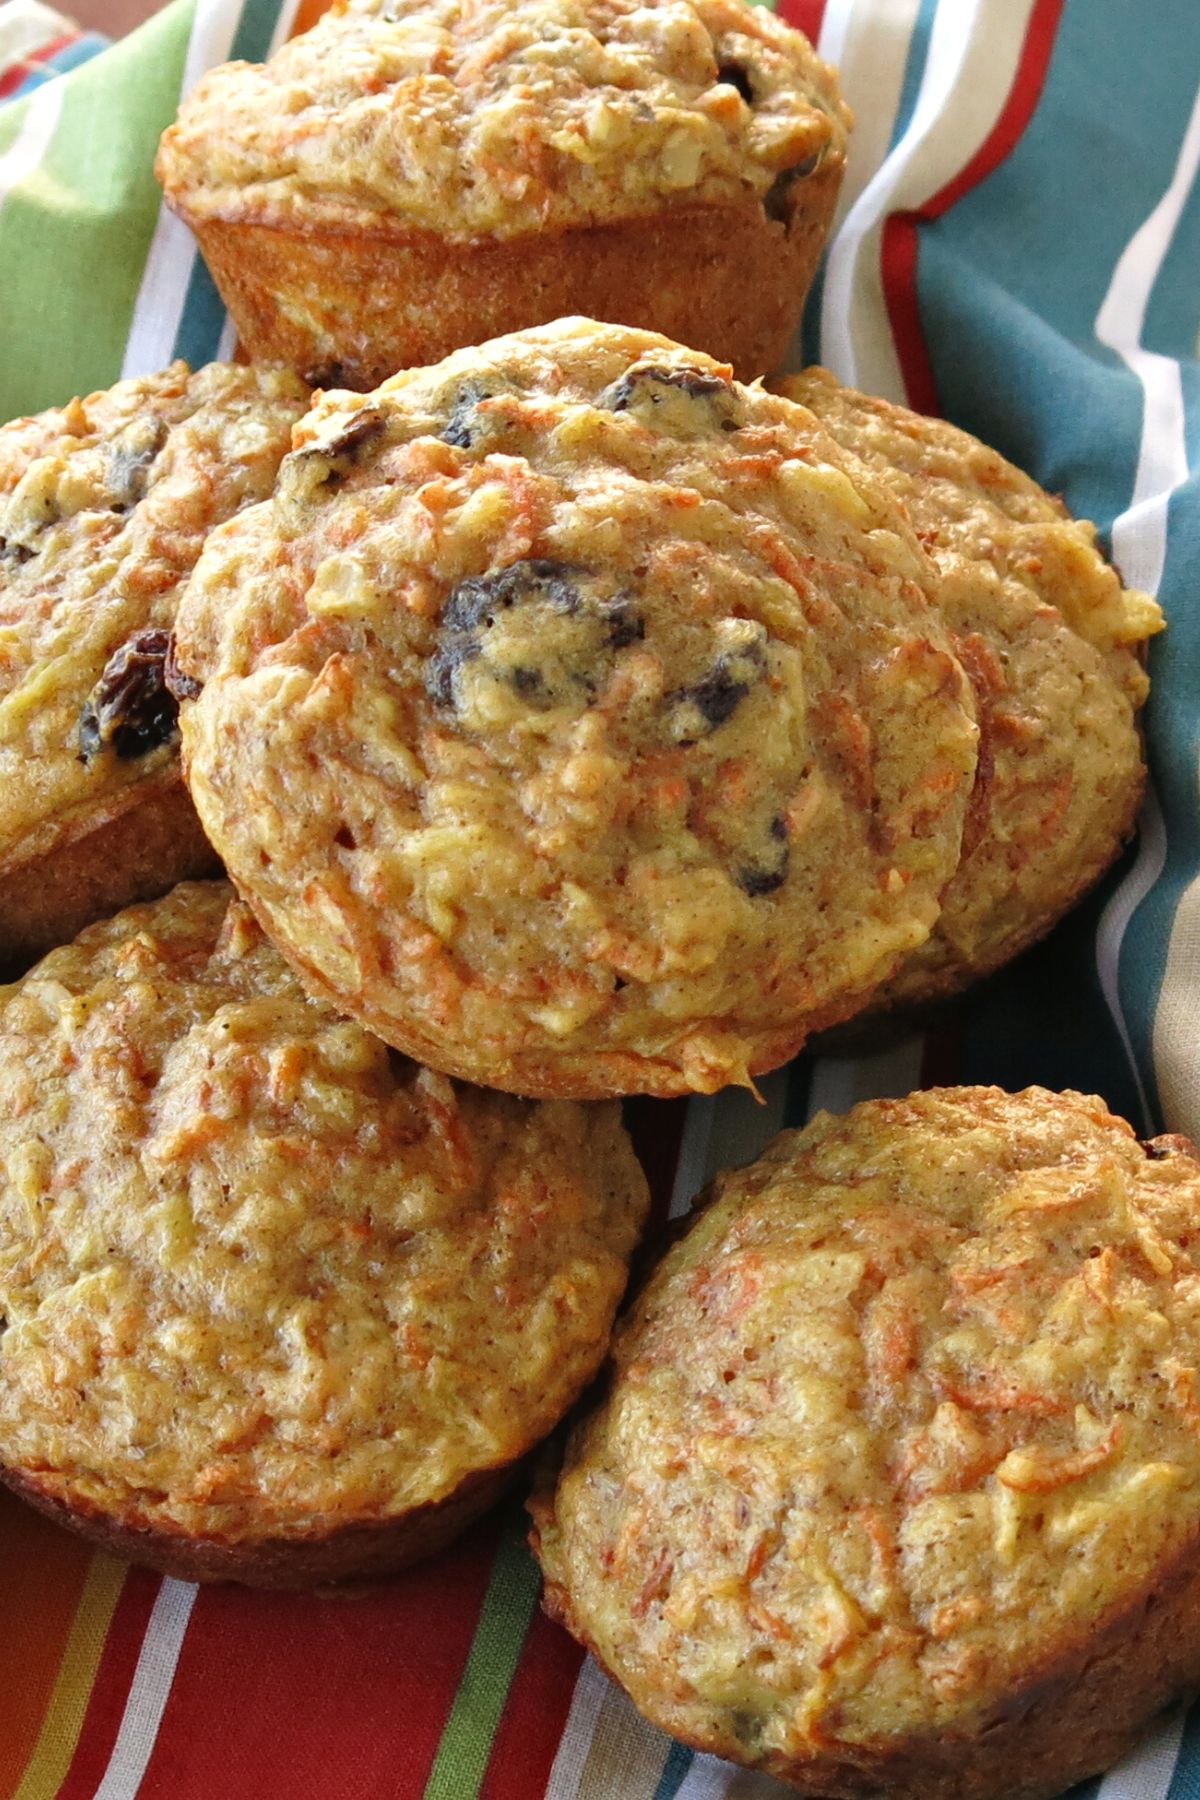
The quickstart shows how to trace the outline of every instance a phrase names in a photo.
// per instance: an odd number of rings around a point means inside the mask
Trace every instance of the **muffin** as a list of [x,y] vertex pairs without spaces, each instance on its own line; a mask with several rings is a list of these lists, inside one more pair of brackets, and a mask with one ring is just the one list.
[[0,1478],[47,1513],[124,1555],[184,1578],[294,1587],[390,1569],[440,1546],[497,1495],[521,1456],[556,1423],[600,1362],[647,1202],[645,1183],[614,1106],[536,1105],[461,1087],[410,1063],[307,997],[228,886],[184,884],[165,898],[92,927],[0,995]]
[[431,1067],[523,1094],[581,1098],[715,1089],[786,1061],[813,1028],[846,1017],[930,930],[958,855],[977,755],[970,691],[930,597],[937,577],[887,493],[860,467],[848,476],[837,448],[802,407],[731,381],[728,367],[648,333],[576,320],[524,332],[396,377],[368,398],[326,393],[300,427],[272,504],[250,509],[211,538],[179,614],[174,663],[188,778],[202,822],[250,906],[314,992]]
[[753,1166],[718,1179],[710,1202],[617,1329],[608,1397],[572,1437],[556,1492],[535,1501],[535,1543],[547,1580],[547,1603],[654,1721],[692,1744],[842,1800],[1041,1800],[1110,1764],[1159,1708],[1200,1677],[1200,1311],[1200,1163],[1184,1138],[1142,1143],[1093,1096],[962,1087],[869,1103],[780,1137]]
[[1095,532],[1015,467],[964,431],[841,386],[826,370],[814,369],[780,383],[781,391],[812,409],[844,449],[862,458],[898,499],[941,574],[939,607],[974,686],[981,741],[977,789],[961,865],[949,887],[935,931],[876,996],[875,1008],[915,1007],[954,992],[1011,959],[1045,933],[1101,877],[1133,830],[1145,779],[1137,716],[1149,688],[1142,661],[1145,640],[1164,626],[1160,610],[1150,596],[1125,588],[1096,545]]
[[294,423],[307,406],[306,389],[287,371],[213,364],[192,375],[181,361],[158,375],[120,382],[112,389],[0,428],[0,971],[22,966],[93,919],[216,866],[180,780],[174,702],[163,684],[163,662],[179,590],[211,526],[270,493]]
[[656,329],[729,360],[746,380],[782,363],[829,227],[843,172],[850,117],[831,71],[801,34],[744,0],[471,0],[346,0],[262,65],[233,62],[205,76],[163,138],[156,169],[170,205],[192,228],[245,343],[254,355],[280,357],[320,384],[369,389],[400,368],[433,361],[464,345],[575,312]]

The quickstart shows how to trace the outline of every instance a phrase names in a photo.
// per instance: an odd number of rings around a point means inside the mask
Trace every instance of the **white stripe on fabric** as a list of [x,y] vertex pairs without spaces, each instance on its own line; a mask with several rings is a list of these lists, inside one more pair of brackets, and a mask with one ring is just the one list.
[[957,175],[987,139],[1004,107],[1017,71],[1034,0],[943,0],[935,14],[926,62],[913,115],[903,137],[860,194],[830,252],[822,300],[821,341],[823,358],[841,379],[888,398],[902,402],[906,396],[900,365],[889,330],[880,259],[884,221],[892,211],[918,208]]
[[696,1755],[676,1793],[675,1800],[723,1800],[737,1772],[734,1768],[709,1755]]
[[1147,307],[1200,166],[1200,95],[1198,91],[1169,187],[1123,251],[1097,316],[1095,332],[1099,341],[1118,354],[1140,381],[1144,394],[1143,428],[1132,504],[1114,523],[1112,533],[1113,555],[1127,583],[1156,593],[1162,577],[1166,551],[1167,510],[1172,491],[1188,477],[1184,408],[1179,361],[1142,348],[1141,339]]
[[[1117,263],[1094,326],[1097,340],[1119,355],[1143,387],[1142,433],[1131,505],[1113,522],[1112,553],[1126,582],[1157,592],[1166,560],[1169,503],[1174,490],[1189,478],[1180,362],[1141,347],[1147,308],[1200,166],[1200,96],[1198,92],[1170,181],[1161,199],[1130,240]],[[1102,990],[1119,1032],[1138,1087],[1144,1118],[1149,1122],[1146,1095],[1121,1006],[1119,988],[1120,953],[1130,919],[1163,867],[1167,849],[1161,814],[1151,794],[1143,814],[1141,847],[1135,866],[1107,906],[1097,937],[1097,967]],[[1163,1069],[1162,1084],[1176,1092],[1187,1090],[1195,1057],[1191,1024],[1180,1034],[1171,1006],[1162,1007],[1170,983],[1164,981],[1153,1032],[1155,1064]],[[1168,973],[1180,926],[1192,915],[1183,905],[1177,912],[1168,959]]]
[[883,11],[871,0],[828,0],[818,43],[819,55],[837,65],[841,89],[856,116],[851,138],[846,173],[835,216],[835,232],[884,161],[892,138],[913,34],[920,9],[920,0],[895,0]]
[[[171,361],[197,250],[195,240],[187,227],[168,210],[164,202],[160,207],[133,312],[122,369],[123,377],[154,373]],[[242,7],[225,0],[197,0],[180,89],[182,99],[208,69],[227,59],[242,16]]]
[[593,1659],[589,1657],[584,1662],[577,1680],[568,1716],[545,1790],[544,1800],[576,1800],[598,1717],[610,1684]]
[[863,1099],[904,1097],[919,1085],[924,1044],[923,1035],[916,1034],[883,1051],[867,1057],[819,1060],[815,1065],[808,1098],[808,1119],[823,1109],[839,1115]]
[[1180,1711],[1105,1776],[1099,1787],[1096,1800],[1166,1800],[1178,1757],[1185,1715]]
[[290,37],[301,0],[283,0],[271,38],[268,54],[272,54]]
[[155,1744],[197,1591],[195,1585],[166,1578],[162,1583],[147,1626],[118,1733],[104,1777],[95,1792],[94,1800],[134,1800],[143,1780]]
[[50,81],[35,90],[29,100],[21,127],[15,139],[0,157],[0,208],[4,204],[11,191],[36,170],[48,150],[58,123],[63,102],[64,87],[61,81]]
[[5,67],[26,58],[44,46],[78,29],[71,20],[34,0],[26,0],[26,5],[6,7],[0,3],[0,73]]

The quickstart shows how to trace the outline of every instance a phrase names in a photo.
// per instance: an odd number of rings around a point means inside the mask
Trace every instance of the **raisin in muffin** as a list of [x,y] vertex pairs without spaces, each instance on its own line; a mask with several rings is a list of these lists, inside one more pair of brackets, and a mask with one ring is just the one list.
[[803,304],[840,188],[849,120],[834,78],[802,35],[744,0],[521,0],[347,0],[261,66],[235,62],[206,75],[164,137],[157,167],[169,203],[191,226],[251,352],[283,358],[321,383],[369,389],[401,367],[429,361],[490,336],[576,312],[655,328],[729,360],[746,379],[779,365]]
[[809,1794],[871,1800],[1044,1800],[1116,1760],[1160,1707],[1200,1678],[1200,1163],[1183,1138],[1143,1144],[1093,1096],[966,1087],[865,1104],[780,1138],[755,1165],[718,1180],[713,1199],[617,1329],[608,1397],[571,1439],[558,1488],[533,1508],[549,1607],[595,1654],[652,1719],[692,1744],[779,1775]]
[[442,1544],[499,1492],[516,1460],[554,1425],[601,1361],[648,1196],[616,1107],[532,1104],[455,1085],[390,1053],[379,1041],[310,1000],[224,883],[182,885],[162,900],[91,928],[0,995],[0,1478],[52,1515],[133,1558],[182,1576],[289,1587],[397,1566]]
[[846,1017],[931,929],[957,856],[977,758],[970,692],[930,597],[937,576],[887,495],[861,468],[852,478],[808,411],[730,379],[728,368],[647,332],[563,320],[395,377],[369,398],[327,393],[300,427],[272,504],[249,510],[212,537],[178,616],[175,666],[188,779],[204,826],[262,923],[315,991],[432,1067],[523,1093],[575,1097],[714,1089],[785,1061],[813,1027]]
[[211,526],[270,493],[294,422],[306,408],[307,392],[290,372],[213,364],[194,374],[181,364],[0,428],[0,970],[18,966],[102,914],[216,867],[179,777],[174,702],[161,673],[178,593]]
[[1163,627],[1162,615],[1150,596],[1124,588],[1096,545],[1095,531],[1006,460],[962,430],[842,386],[825,370],[813,369],[780,383],[781,391],[812,409],[843,448],[863,458],[899,500],[942,576],[939,606],[974,685],[981,736],[979,780],[962,863],[948,891],[935,931],[877,996],[877,1008],[914,1006],[953,992],[1012,958],[1049,929],[1109,867],[1134,825],[1145,778],[1137,716],[1149,688],[1141,657],[1145,640]]

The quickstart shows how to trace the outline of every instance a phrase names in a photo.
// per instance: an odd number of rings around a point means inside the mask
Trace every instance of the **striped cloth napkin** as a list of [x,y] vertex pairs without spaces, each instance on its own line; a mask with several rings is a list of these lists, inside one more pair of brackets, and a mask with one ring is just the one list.
[[[734,1093],[665,1106],[637,1101],[629,1111],[663,1205],[676,1212],[716,1167],[752,1156],[779,1127],[862,1098],[947,1079],[1094,1089],[1143,1129],[1200,1132],[1200,704],[1200,367],[1200,26],[1193,0],[782,0],[783,10],[838,64],[859,121],[839,226],[797,348],[865,388],[945,414],[997,446],[1104,528],[1127,581],[1159,593],[1171,626],[1152,648],[1151,789],[1138,842],[1100,892],[1022,964],[964,1003],[949,1028],[856,1063],[802,1059],[764,1082],[765,1107]],[[7,1501],[0,1503],[0,1800],[380,1800],[764,1800],[785,1790],[684,1750],[647,1725],[541,1612],[518,1510],[487,1522],[445,1556],[361,1598],[334,1600],[207,1590],[125,1569]],[[310,0],[178,0],[135,35],[0,113],[0,417],[38,408],[183,355],[198,364],[231,348],[223,311],[185,230],[162,211],[150,169],[157,136],[198,74],[228,56],[258,59],[322,10]],[[1123,1767],[1077,1791],[1109,1800],[1184,1800],[1200,1794],[1200,1714],[1172,1716]]]
[[36,0],[0,0],[0,103],[25,96],[56,75],[80,65],[106,47],[110,40],[98,33],[81,31],[73,22]]

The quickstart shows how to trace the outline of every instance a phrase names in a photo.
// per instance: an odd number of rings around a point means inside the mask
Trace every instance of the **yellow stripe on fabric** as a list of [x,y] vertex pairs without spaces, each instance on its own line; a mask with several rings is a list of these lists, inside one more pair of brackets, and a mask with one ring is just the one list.
[[77,1745],[106,1638],[127,1571],[127,1565],[99,1553],[92,1558],[43,1724],[33,1751],[12,1800],[54,1800],[68,1772]]

